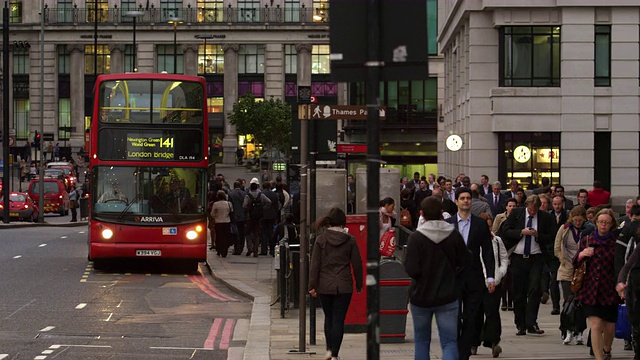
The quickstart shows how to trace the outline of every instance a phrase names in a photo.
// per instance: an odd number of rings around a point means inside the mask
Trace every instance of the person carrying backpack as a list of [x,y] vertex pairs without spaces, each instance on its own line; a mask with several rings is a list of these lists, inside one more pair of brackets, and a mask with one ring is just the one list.
[[259,189],[259,180],[256,178],[252,178],[248,192],[244,199],[243,206],[246,215],[245,228],[245,233],[247,237],[247,246],[248,248],[246,256],[253,254],[254,258],[258,256],[261,236],[260,227],[261,220],[263,217],[265,209],[271,206],[271,200],[264,195]]

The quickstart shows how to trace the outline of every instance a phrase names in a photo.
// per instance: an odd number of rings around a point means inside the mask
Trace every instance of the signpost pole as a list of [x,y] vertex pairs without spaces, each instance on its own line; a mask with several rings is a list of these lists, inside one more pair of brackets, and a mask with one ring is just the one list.
[[[2,26],[3,30],[3,48],[2,52],[3,64],[3,107],[2,111],[3,115],[3,129],[2,133],[3,139],[3,177],[3,192],[8,194],[9,178],[9,172],[5,169],[8,165],[9,149],[8,143],[9,131],[9,77],[11,73],[9,69],[9,15],[8,0],[5,0],[2,16],[3,22]],[[4,202],[2,211],[3,215],[2,220],[5,223],[9,223],[9,213],[10,205],[9,196],[4,196],[3,202]]]

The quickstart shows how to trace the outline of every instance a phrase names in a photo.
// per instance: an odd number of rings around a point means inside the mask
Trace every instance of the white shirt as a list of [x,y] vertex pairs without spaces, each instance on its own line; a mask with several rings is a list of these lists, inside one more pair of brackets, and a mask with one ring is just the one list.
[[[531,242],[530,254],[542,254],[541,249],[536,237],[535,236],[531,236],[532,241]],[[522,235],[521,239],[516,246],[514,253],[522,255],[524,254],[525,243],[525,239],[526,235]],[[537,214],[533,216],[531,228],[538,230]],[[524,211],[526,216],[524,218],[524,227],[527,228],[527,223],[529,219],[529,212],[525,209]]]

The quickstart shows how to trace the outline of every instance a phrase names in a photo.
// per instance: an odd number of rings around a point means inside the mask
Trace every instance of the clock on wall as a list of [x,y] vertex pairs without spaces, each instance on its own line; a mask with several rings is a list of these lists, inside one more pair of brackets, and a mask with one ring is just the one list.
[[449,136],[446,140],[446,144],[447,148],[451,151],[459,151],[462,146],[462,140],[460,136],[454,134]]
[[524,163],[529,161],[531,157],[531,152],[530,148],[524,145],[520,145],[515,148],[513,154],[515,160],[520,163]]

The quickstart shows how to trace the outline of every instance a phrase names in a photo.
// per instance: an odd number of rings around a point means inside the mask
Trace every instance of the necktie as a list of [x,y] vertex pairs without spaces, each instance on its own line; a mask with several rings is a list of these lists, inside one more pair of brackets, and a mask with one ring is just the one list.
[[[529,255],[531,250],[531,246],[532,236],[530,235],[526,235],[525,238],[524,255],[527,256]],[[530,216],[528,217],[527,228],[531,228],[532,226],[532,222],[533,216]]]
[[498,196],[496,195],[494,195],[494,207],[497,207],[498,201]]

